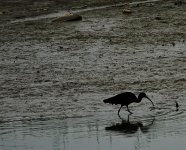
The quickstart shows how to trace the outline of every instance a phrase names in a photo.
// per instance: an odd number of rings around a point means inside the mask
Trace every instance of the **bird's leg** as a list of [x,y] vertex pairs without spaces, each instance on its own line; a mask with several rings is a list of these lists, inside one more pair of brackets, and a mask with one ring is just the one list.
[[130,115],[133,115],[131,114],[132,113],[128,114],[127,122],[130,123],[129,118],[130,120]]
[[131,114],[133,113],[129,110],[128,105],[126,105],[127,109],[127,111]]
[[119,113],[121,109],[123,106],[122,104],[118,111],[118,116],[120,117]]
[[122,117],[118,114],[118,117],[123,121]]

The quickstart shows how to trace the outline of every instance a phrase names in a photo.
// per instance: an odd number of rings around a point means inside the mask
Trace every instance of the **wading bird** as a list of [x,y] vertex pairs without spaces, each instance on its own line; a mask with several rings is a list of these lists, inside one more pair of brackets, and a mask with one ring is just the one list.
[[134,96],[136,95],[130,92],[125,92],[120,94],[119,94],[113,97],[103,100],[104,103],[108,103],[118,105],[116,104],[120,104],[121,106],[118,111],[118,115],[119,117],[119,113],[122,107],[125,106],[127,107],[127,111],[131,114],[133,113],[129,110],[128,105],[134,102],[137,103],[142,102],[140,101],[144,98],[147,98],[150,102],[151,100],[151,102],[154,108],[154,105],[150,98],[149,99],[145,93],[143,93],[143,92],[138,95],[138,97]]

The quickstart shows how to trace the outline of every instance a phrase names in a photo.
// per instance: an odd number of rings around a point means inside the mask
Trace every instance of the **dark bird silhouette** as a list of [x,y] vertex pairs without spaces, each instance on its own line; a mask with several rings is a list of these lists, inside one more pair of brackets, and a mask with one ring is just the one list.
[[138,97],[134,96],[136,95],[130,92],[125,92],[120,94],[119,94],[113,97],[103,100],[104,103],[108,103],[118,105],[116,104],[120,104],[121,106],[118,111],[118,115],[119,117],[119,113],[122,107],[125,106],[127,107],[127,110],[131,115],[132,113],[129,109],[128,105],[134,102],[137,103],[142,102],[140,101],[144,98],[147,98],[150,102],[151,100],[151,102],[154,108],[154,105],[150,98],[149,99],[145,93],[143,93],[143,92],[138,95]]

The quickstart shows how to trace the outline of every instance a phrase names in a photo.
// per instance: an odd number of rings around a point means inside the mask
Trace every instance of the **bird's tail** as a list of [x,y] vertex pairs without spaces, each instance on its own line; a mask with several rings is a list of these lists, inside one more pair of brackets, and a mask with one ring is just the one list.
[[113,104],[112,100],[113,99],[109,98],[102,101],[105,103],[108,103]]
[[108,103],[108,99],[106,99],[102,101],[105,103]]

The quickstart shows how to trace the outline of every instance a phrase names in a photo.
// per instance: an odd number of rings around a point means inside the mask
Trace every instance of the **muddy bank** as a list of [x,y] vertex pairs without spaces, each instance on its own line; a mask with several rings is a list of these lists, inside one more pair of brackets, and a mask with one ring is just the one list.
[[[57,12],[61,10],[72,10],[89,7],[106,5],[110,4],[114,4],[113,0],[98,0],[100,1],[94,0],[96,1],[84,0],[79,1],[77,0],[12,0],[1,0],[0,3],[0,19],[2,23],[5,21],[9,21],[13,19],[17,19],[31,17]],[[116,3],[122,2],[124,1],[119,0],[115,0]]]
[[[67,117],[80,116],[96,110],[102,111],[103,104],[101,100],[109,94],[119,93],[121,91],[129,90],[138,92],[143,91],[148,91],[152,93],[158,93],[164,91],[170,93],[181,92],[181,98],[184,94],[185,80],[185,46],[186,28],[185,24],[186,16],[185,12],[186,5],[176,6],[171,2],[165,2],[161,4],[145,5],[138,7],[135,6],[131,7],[132,12],[129,16],[122,13],[123,7],[111,7],[103,9],[92,9],[86,12],[83,7],[78,13],[84,17],[82,21],[68,23],[60,22],[51,22],[52,18],[46,15],[44,19],[34,16],[32,21],[19,20],[14,23],[9,23],[1,26],[0,35],[1,46],[0,53],[0,62],[1,74],[0,83],[1,89],[0,93],[1,101],[1,117],[3,121],[10,120],[15,120],[26,117],[33,118],[43,116],[59,117]],[[84,102],[89,96],[90,93],[94,99],[82,105],[76,102]],[[75,108],[76,113],[72,112]]]
[[[41,14],[37,17],[36,13],[32,18],[31,15],[27,15],[30,11],[25,12],[25,17],[15,18],[10,15],[7,16],[1,15],[2,19],[1,28],[1,35],[6,35],[0,37],[2,42],[6,40],[7,37],[11,39],[15,37],[17,41],[27,40],[28,38],[44,40],[46,39],[50,40],[51,36],[59,34],[58,29],[63,26],[64,35],[59,35],[59,37],[66,38],[65,36],[68,36],[68,39],[89,38],[104,38],[110,40],[111,44],[118,43],[126,43],[131,42],[134,44],[141,43],[162,44],[169,43],[174,45],[174,41],[185,42],[185,3],[181,6],[175,6],[173,2],[170,1],[160,4],[161,2],[150,3],[146,3],[142,5],[134,5],[118,7],[93,7],[90,9],[85,8],[79,9],[75,9],[74,11],[83,16],[83,23],[86,28],[84,33],[83,28],[72,31],[71,33],[67,32],[65,24],[57,23],[51,24],[51,21],[63,15],[66,11],[66,9],[61,9],[61,11],[55,13],[47,14],[51,12],[49,10],[46,15]],[[133,13],[129,15],[122,12],[126,9],[124,8],[129,8]],[[3,19],[9,18],[7,21],[3,21]],[[89,26],[92,21],[93,25]],[[103,30],[103,33],[100,31]],[[107,25],[111,25],[110,27]],[[113,26],[112,23],[113,20]]]
[[[16,5],[15,10],[11,1],[5,1],[10,3],[9,7],[7,2],[4,8],[17,11],[18,17],[14,17],[16,13],[8,14],[1,14],[0,35],[0,141],[0,149],[9,150],[13,149],[25,150],[36,149],[53,150],[59,149],[66,150],[99,149],[130,149],[153,150],[162,149],[167,150],[184,149],[186,136],[186,105],[185,101],[186,93],[186,81],[185,76],[186,50],[186,5],[177,6],[171,1],[138,5],[114,7],[100,6],[88,8],[80,7],[74,11],[82,16],[82,20],[75,22],[52,22],[52,20],[61,16],[66,12],[66,8],[62,9],[56,6],[57,1],[50,1],[46,6],[55,6],[44,10],[34,12],[26,11],[34,5],[28,1],[23,1],[29,4],[28,9],[22,10],[23,5]],[[129,116],[124,107],[120,112],[122,120],[117,116],[118,106],[106,105],[102,100],[124,91],[130,91],[135,93],[146,92],[156,106],[156,110],[150,110],[151,103],[146,100],[129,106],[133,114]],[[77,5],[78,1],[73,1],[71,8]],[[123,13],[123,9],[132,11],[130,13]],[[179,109],[177,110],[175,101],[179,104]],[[91,6],[94,1],[87,1]],[[38,2],[37,7],[44,3]],[[18,16],[24,12],[24,16]]]

